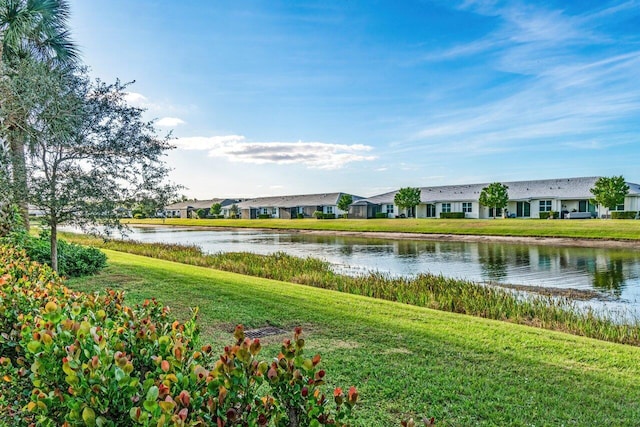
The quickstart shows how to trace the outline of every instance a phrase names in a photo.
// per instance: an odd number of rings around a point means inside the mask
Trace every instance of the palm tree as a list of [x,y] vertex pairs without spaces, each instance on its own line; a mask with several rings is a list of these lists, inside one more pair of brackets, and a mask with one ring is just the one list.
[[[69,6],[67,0],[0,0],[0,71],[5,78],[15,78],[16,74],[11,72],[11,67],[26,59],[46,62],[54,66],[74,63],[78,54],[76,47],[70,40],[67,24],[69,17]],[[18,204],[26,226],[28,227],[27,178],[25,156],[25,146],[26,136],[24,129],[26,114],[19,112],[6,114],[6,132],[4,136],[9,142],[11,157],[14,199]]]

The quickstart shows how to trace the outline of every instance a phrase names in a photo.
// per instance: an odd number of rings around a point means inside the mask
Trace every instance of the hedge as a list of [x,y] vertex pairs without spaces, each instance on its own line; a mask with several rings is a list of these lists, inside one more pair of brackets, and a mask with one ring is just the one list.
[[612,211],[611,214],[611,218],[614,219],[635,219],[639,212],[635,211]]
[[[59,275],[69,277],[78,277],[88,275],[96,274],[106,266],[107,262],[106,255],[98,249],[93,247],[87,247],[72,243],[59,239],[57,243],[58,251],[58,269]],[[41,232],[40,237],[29,237],[19,244],[26,250],[29,259],[44,264],[51,265],[51,249],[50,236],[49,232]]]
[[29,261],[24,251],[0,245],[0,418],[0,426],[60,425],[71,426],[177,426],[216,425],[287,426],[330,425],[343,426],[352,419],[351,411],[359,395],[353,386],[346,393],[337,387],[328,398],[322,391],[326,371],[319,368],[320,356],[306,357],[300,328],[296,328],[293,338],[284,341],[279,355],[272,361],[259,361],[260,341],[245,338],[242,326],[235,327],[235,344],[225,347],[222,354],[216,354],[210,345],[198,346],[198,327],[194,317],[183,323],[170,318],[168,308],[153,300],[131,307],[124,305],[124,293],[108,290],[102,295],[74,292],[65,287],[61,279],[48,267]]
[[445,219],[464,219],[465,217],[465,213],[463,212],[441,212],[440,214],[440,218]]
[[[539,218],[542,219],[548,219],[551,212],[539,212]],[[553,218],[558,220],[560,212],[553,212]]]
[[322,213],[318,214],[315,214],[316,218],[319,219],[336,219],[336,214]]
[[258,219],[271,219],[272,217],[272,215],[268,214],[259,214],[258,217]]
[[388,213],[381,212],[377,212],[375,215],[375,218],[388,218]]

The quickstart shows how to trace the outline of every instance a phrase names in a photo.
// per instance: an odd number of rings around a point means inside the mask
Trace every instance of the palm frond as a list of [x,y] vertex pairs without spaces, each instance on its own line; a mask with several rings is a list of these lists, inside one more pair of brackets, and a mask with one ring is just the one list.
[[75,62],[79,53],[75,45],[71,40],[67,26],[70,13],[69,3],[65,0],[5,0],[0,3],[0,36],[2,40],[2,61],[23,57],[27,54],[32,54],[36,59],[58,62]]

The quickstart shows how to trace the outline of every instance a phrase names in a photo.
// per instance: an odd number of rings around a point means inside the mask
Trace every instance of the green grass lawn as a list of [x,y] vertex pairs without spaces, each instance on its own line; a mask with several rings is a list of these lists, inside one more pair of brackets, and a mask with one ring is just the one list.
[[250,228],[285,229],[322,230],[366,232],[397,232],[431,234],[482,235],[532,237],[557,237],[599,239],[621,239],[640,240],[640,221],[630,220],[603,220],[599,219],[583,220],[488,219],[479,220],[467,219],[371,219],[367,220],[345,219],[324,220],[310,219],[285,220],[281,219],[254,220],[208,219],[144,219],[140,220],[125,220],[129,223],[186,226],[225,227]]
[[[155,297],[172,308],[175,315],[183,319],[189,316],[190,307],[199,306],[201,323],[205,338],[221,346],[232,342],[231,331],[240,322],[248,328],[273,325],[289,330],[300,324],[305,329],[309,352],[321,352],[331,385],[357,385],[362,399],[358,411],[361,426],[398,426],[400,417],[419,414],[435,416],[440,425],[637,425],[640,415],[640,348],[609,343],[550,331],[432,310],[293,284],[251,277],[106,250],[110,265],[101,275],[68,281],[72,288],[89,292],[100,291],[108,287],[126,290],[129,303]],[[282,337],[268,339],[262,357],[269,358],[277,354]]]

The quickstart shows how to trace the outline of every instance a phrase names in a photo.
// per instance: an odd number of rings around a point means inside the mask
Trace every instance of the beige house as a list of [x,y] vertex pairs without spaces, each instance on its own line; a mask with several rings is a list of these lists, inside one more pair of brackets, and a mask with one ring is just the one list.
[[[318,211],[328,215],[336,215],[336,217],[348,212],[339,209],[337,205],[342,195],[347,193],[338,192],[317,194],[263,197],[245,200],[237,205],[241,210],[241,218],[252,219],[263,217],[288,219],[297,218],[299,214],[303,217],[313,217],[314,212]],[[354,201],[361,199],[361,197],[351,195]]]
[[215,203],[220,203],[222,207],[222,211],[221,214],[225,215],[225,208],[227,212],[232,205],[239,202],[239,199],[208,199],[206,200],[189,200],[172,204],[165,207],[164,212],[164,216],[168,218],[197,218],[197,210],[204,209],[208,215],[210,207]]

